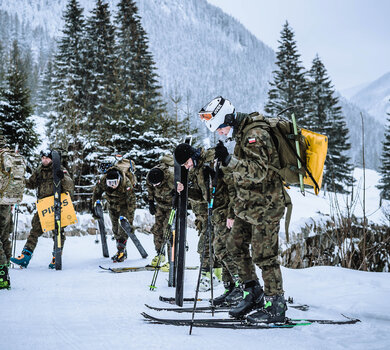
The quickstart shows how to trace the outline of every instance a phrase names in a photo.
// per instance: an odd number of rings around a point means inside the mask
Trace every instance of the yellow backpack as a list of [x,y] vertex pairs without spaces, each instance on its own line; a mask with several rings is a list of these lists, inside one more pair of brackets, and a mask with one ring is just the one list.
[[313,187],[316,195],[318,195],[322,184],[324,165],[327,153],[328,144],[328,140],[327,136],[305,129],[301,129],[302,134],[305,138],[307,147],[306,150],[306,166],[312,176],[312,178],[306,174],[304,178],[304,184],[308,185]]

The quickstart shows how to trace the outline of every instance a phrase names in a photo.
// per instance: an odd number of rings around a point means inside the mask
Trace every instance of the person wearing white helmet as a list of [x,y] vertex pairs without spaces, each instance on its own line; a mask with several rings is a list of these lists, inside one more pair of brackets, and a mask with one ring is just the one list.
[[231,130],[227,128],[234,126],[235,115],[236,117],[235,109],[231,102],[221,96],[219,96],[211,101],[200,110],[199,113],[200,118],[204,121],[208,129],[212,132],[218,131],[219,135],[224,134],[225,135],[224,131]]
[[[207,103],[199,112],[199,116],[209,130],[225,136],[232,132],[232,136],[236,143],[232,156],[221,142],[217,146],[215,152],[215,158],[222,163],[222,169],[226,177],[233,179],[229,185],[230,201],[229,205],[234,211],[234,217],[228,217],[226,224],[231,230],[230,236],[227,242],[228,249],[234,259],[239,277],[243,287],[243,299],[238,305],[230,309],[229,314],[239,319],[256,308],[257,311],[247,316],[247,320],[254,323],[273,322],[281,322],[285,320],[286,303],[284,297],[283,285],[278,256],[278,236],[280,225],[280,221],[283,216],[286,202],[282,180],[274,169],[280,168],[278,153],[271,136],[268,131],[249,114],[237,113],[234,107],[230,101],[220,96]],[[264,291],[256,275],[255,264],[261,269],[264,286]]]

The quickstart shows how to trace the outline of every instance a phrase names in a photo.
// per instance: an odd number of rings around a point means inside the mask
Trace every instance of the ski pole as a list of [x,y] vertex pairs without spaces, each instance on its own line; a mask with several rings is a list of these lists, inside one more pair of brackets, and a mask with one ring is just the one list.
[[12,255],[15,259],[16,246],[16,242],[18,223],[18,215],[19,213],[18,204],[15,204],[14,207],[14,228],[12,234],[12,244],[11,242],[12,250]]
[[192,334],[192,330],[193,326],[195,312],[198,298],[200,282],[201,277],[201,273],[203,265],[205,254],[206,242],[204,239],[202,253],[199,269],[198,277],[195,295],[193,308],[192,313],[191,322],[189,332],[190,336]]
[[174,218],[175,218],[176,210],[172,208],[168,222],[168,225],[165,232],[164,236],[164,240],[159,252],[158,256],[158,260],[154,270],[154,272],[150,286],[149,286],[151,291],[156,289],[156,286],[155,286],[158,275],[160,269],[160,265],[161,257],[164,251],[164,248],[168,241],[170,237],[171,230]]
[[[295,115],[293,112],[291,115],[292,122],[293,124],[294,134],[296,137],[295,141],[296,149],[298,156],[297,163],[298,167],[298,171],[300,171],[302,167],[302,165],[300,159],[301,155],[300,151],[299,142],[297,138],[298,135],[297,126]],[[304,187],[303,176],[300,172],[299,174],[300,190],[303,196],[304,194],[305,196],[305,191]]]
[[[211,227],[211,220],[214,201],[215,192],[217,184],[219,167],[218,162],[217,165],[212,185],[213,187],[211,192],[209,188],[211,187],[207,186],[209,204],[208,207],[208,219],[207,228],[209,236],[209,245],[211,240],[211,233],[210,235]],[[204,239],[202,254],[199,271],[196,289],[196,292],[194,300],[194,304],[192,312],[191,324],[190,325],[189,333],[191,336],[194,321],[194,317],[198,298],[199,288],[202,268],[204,260],[206,244],[206,242]],[[213,317],[214,315],[214,310],[213,293],[212,286],[213,288],[212,277],[212,262],[210,258],[210,265],[211,287],[211,307]],[[209,253],[211,258],[212,253],[211,249]],[[210,181],[210,179],[207,180]]]

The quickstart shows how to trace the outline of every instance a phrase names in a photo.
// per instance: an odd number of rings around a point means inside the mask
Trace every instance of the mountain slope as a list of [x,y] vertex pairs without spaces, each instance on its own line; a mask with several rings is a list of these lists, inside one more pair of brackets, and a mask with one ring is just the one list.
[[387,113],[390,113],[390,72],[389,72],[373,82],[353,95],[351,99],[355,104],[362,108],[366,110],[379,121],[384,124],[388,116]]
[[[147,0],[138,0],[139,12],[144,27],[149,39],[150,49],[155,60],[163,95],[168,104],[168,109],[173,115],[175,108],[173,100],[180,100],[178,107],[179,118],[190,117],[193,125],[199,127],[199,131],[205,136],[209,134],[196,116],[196,112],[206,103],[214,97],[221,95],[231,100],[238,111],[246,112],[261,111],[267,98],[268,82],[272,80],[272,72],[275,68],[275,54],[272,49],[261,42],[236,20],[204,0],[161,0],[157,1]],[[0,9],[13,15],[22,14],[24,23],[45,32],[46,37],[59,37],[63,23],[61,17],[68,0],[20,0],[16,1],[0,0]],[[366,158],[366,167],[378,169],[383,133],[383,122],[375,121],[366,113],[346,100],[341,99],[341,103],[351,137],[350,141],[352,145],[350,156],[357,165],[361,165],[360,111],[366,114],[366,142],[369,147],[370,157]],[[80,5],[84,10],[84,15],[88,17],[95,4],[95,0],[79,0]],[[27,38],[30,45],[39,53],[41,43],[39,35]],[[108,0],[111,12],[115,13],[118,0]]]

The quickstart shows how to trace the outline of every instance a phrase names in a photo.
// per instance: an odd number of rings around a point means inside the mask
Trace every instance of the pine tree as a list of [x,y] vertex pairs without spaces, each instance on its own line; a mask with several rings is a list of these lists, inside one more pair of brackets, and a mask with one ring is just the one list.
[[86,37],[87,49],[86,55],[87,59],[86,65],[86,69],[88,83],[87,92],[87,123],[86,127],[90,133],[90,139],[91,145],[97,149],[102,149],[109,146],[112,134],[111,125],[114,120],[118,118],[118,91],[117,60],[115,38],[115,28],[111,22],[111,14],[107,4],[103,3],[102,0],[97,0],[96,5],[87,21],[86,31],[87,35]]
[[291,106],[295,106],[294,111],[298,124],[305,114],[305,102],[307,99],[308,89],[305,75],[307,75],[301,63],[300,58],[294,38],[294,33],[286,20],[286,22],[281,32],[281,37],[276,58],[277,70],[273,71],[274,77],[273,82],[270,82],[271,87],[268,93],[268,101],[265,107],[265,112],[270,116],[275,116],[284,109]]
[[[77,0],[70,0],[63,15],[64,23],[64,27],[62,31],[62,35],[58,42],[58,49],[55,55],[53,67],[48,63],[45,73],[45,84],[42,89],[47,89],[49,84],[51,90],[42,92],[48,95],[46,101],[46,107],[49,111],[48,135],[53,146],[63,150],[69,151],[70,162],[73,173],[79,173],[79,168],[77,164],[83,156],[82,152],[83,148],[82,142],[84,133],[83,131],[85,103],[84,91],[85,91],[84,67],[85,45],[84,39],[85,23],[83,12]],[[55,134],[51,130],[56,130]]]
[[5,67],[4,63],[6,60],[5,50],[0,40],[0,88],[4,86],[3,85],[5,77]]
[[83,11],[76,0],[69,0],[63,15],[64,23],[62,34],[57,43],[57,51],[52,59],[48,60],[41,82],[39,90],[38,109],[48,117],[47,132],[52,148],[59,150],[64,161],[66,158],[66,165],[71,174],[76,174],[75,182],[80,185],[80,178],[83,155],[83,135],[81,126],[84,113],[83,99],[85,87],[83,77],[84,49],[84,22]]
[[390,113],[387,119],[387,124],[385,132],[385,139],[383,143],[383,149],[381,157],[381,163],[380,172],[381,176],[380,183],[378,187],[381,191],[381,196],[383,199],[390,200]]
[[35,131],[35,124],[31,118],[33,109],[30,103],[30,92],[27,86],[27,75],[23,69],[24,63],[21,59],[17,41],[14,41],[11,50],[9,64],[5,79],[5,88],[1,90],[0,102],[0,128],[2,132],[7,138],[11,148],[18,147],[20,153],[25,156],[30,166],[34,161],[33,157],[35,148],[39,142],[37,133]]
[[345,185],[352,185],[354,181],[352,174],[353,167],[347,153],[351,146],[348,141],[348,131],[341,108],[330,79],[327,75],[325,67],[317,55],[312,63],[312,67],[308,73],[308,83],[310,94],[306,106],[306,115],[301,121],[301,126],[311,130],[328,136],[328,149],[327,158],[325,163],[324,182],[330,190],[334,190],[341,193],[348,192]]
[[145,178],[146,172],[155,165],[161,153],[167,150],[172,151],[175,142],[170,133],[165,138],[167,128],[173,127],[173,121],[165,115],[165,104],[161,101],[160,87],[157,82],[155,63],[149,50],[147,37],[140,20],[137,7],[133,0],[121,0],[118,4],[116,20],[118,44],[118,73],[122,94],[120,103],[122,112],[121,117],[112,125],[116,131],[115,133],[114,148],[120,152],[128,154],[136,163],[142,177]]
[[54,76],[52,60],[49,59],[45,68],[45,69],[41,75],[39,80],[39,84],[36,103],[36,114],[48,116],[55,108],[55,102],[52,97],[53,97],[54,86],[53,85],[53,80]]

